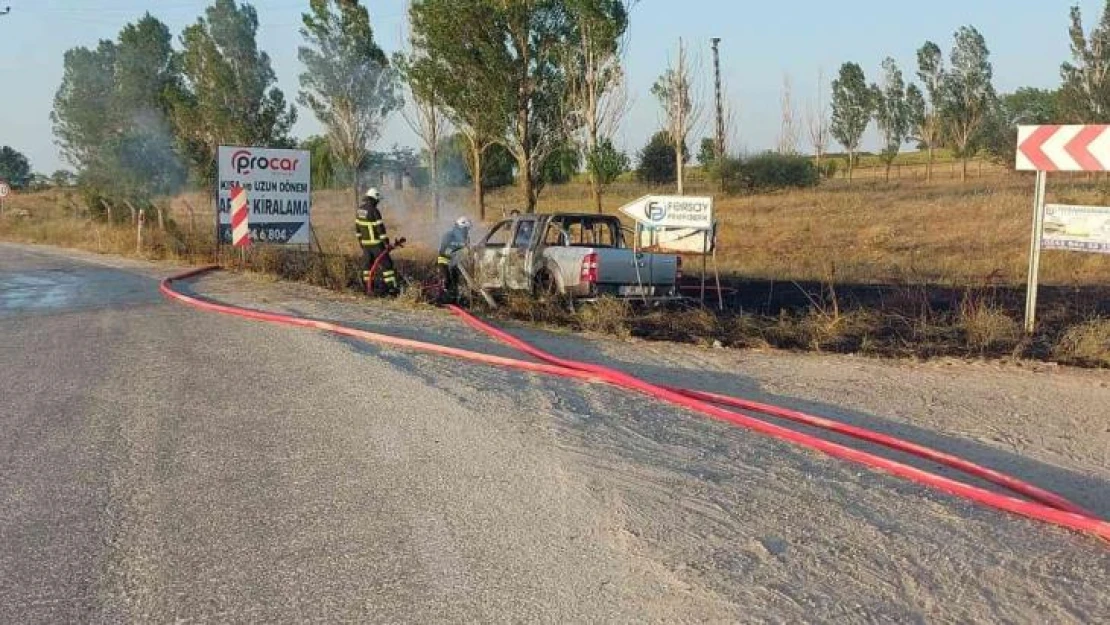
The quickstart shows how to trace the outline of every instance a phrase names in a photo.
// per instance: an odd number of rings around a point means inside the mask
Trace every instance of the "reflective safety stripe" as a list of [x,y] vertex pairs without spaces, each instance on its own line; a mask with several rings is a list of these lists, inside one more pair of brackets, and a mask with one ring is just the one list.
[[383,220],[377,220],[373,221],[356,219],[356,228],[365,228],[367,237],[364,238],[360,232],[359,241],[361,245],[367,246],[379,244],[383,241],[383,237],[378,237],[375,228],[383,225]]
[[441,265],[450,265],[450,257],[444,255],[440,255],[437,259],[437,263]]

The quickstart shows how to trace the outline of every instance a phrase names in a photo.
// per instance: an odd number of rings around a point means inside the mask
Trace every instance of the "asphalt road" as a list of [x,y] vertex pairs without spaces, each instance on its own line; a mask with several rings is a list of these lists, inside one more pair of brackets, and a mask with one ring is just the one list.
[[[1097,542],[970,506],[683,415],[624,394],[365,346],[317,333],[212,315],[161,300],[156,279],[171,269],[0,243],[0,622],[586,622],[827,620],[1014,620],[1091,621],[1106,616],[1110,561]],[[376,329],[439,334],[469,348],[482,341],[462,330],[422,328],[384,312]],[[209,296],[291,309],[239,282],[211,282]],[[309,313],[336,318],[346,303],[295,302]]]

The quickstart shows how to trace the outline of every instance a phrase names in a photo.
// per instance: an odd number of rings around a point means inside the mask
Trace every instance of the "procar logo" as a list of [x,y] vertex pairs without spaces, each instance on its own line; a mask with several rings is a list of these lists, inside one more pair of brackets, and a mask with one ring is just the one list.
[[283,158],[268,158],[254,155],[248,150],[241,150],[233,153],[231,160],[235,173],[242,175],[248,175],[254,170],[292,173],[299,167],[299,159]]
[[654,202],[649,202],[645,208],[645,216],[650,220],[654,222],[659,222],[666,218],[667,213],[666,206],[662,203],[652,201]]

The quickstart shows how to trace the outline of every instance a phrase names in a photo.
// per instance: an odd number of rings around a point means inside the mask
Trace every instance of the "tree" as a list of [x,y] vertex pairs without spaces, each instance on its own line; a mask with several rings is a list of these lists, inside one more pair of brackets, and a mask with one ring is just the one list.
[[545,162],[552,153],[561,147],[578,127],[581,120],[566,110],[567,75],[560,67],[560,55],[570,43],[573,21],[566,0],[497,0],[499,19],[491,26],[498,32],[503,45],[499,56],[507,61],[508,71],[500,76],[507,81],[503,94],[507,96],[505,109],[510,115],[509,131],[500,141],[517,159],[517,176],[527,212],[534,212],[542,184],[538,184]]
[[780,101],[781,121],[777,150],[779,154],[788,155],[796,155],[798,151],[799,135],[799,130],[797,122],[797,114],[793,103],[792,82],[788,74],[784,74]]
[[951,69],[946,73],[943,85],[944,96],[943,117],[949,141],[962,162],[961,180],[966,180],[969,159],[978,150],[975,141],[984,121],[992,106],[996,97],[992,83],[993,72],[985,39],[973,26],[960,27],[955,36],[955,44],[950,57]]
[[186,28],[182,35],[182,65],[185,83],[183,92],[172,101],[173,121],[196,178],[208,183],[215,179],[217,151],[220,144],[291,147],[290,131],[296,120],[296,109],[287,105],[283,92],[275,86],[277,80],[268,54],[258,49],[256,37],[259,24],[257,12],[252,5],[234,0],[215,0],[196,23]]
[[628,170],[630,165],[628,155],[616,149],[611,140],[606,138],[601,140],[597,147],[587,155],[587,169],[603,187],[613,183],[622,174]]
[[402,109],[402,114],[408,126],[421,140],[424,145],[423,153],[426,157],[433,199],[433,213],[435,220],[439,218],[441,198],[440,193],[441,176],[440,171],[440,150],[443,138],[449,133],[449,123],[442,105],[442,97],[437,90],[439,86],[429,79],[426,74],[410,72],[409,68],[417,62],[419,52],[410,50],[408,54],[398,53],[394,55],[394,65],[402,74],[409,88],[411,96],[411,108]]
[[475,207],[484,220],[485,214],[484,184],[485,158],[495,141],[504,134],[512,117],[509,104],[511,83],[506,77],[512,69],[505,47],[501,12],[496,4],[488,0],[413,0],[409,10],[412,53],[403,69],[410,83],[417,82],[435,93],[447,117],[466,142],[466,164],[473,186]]
[[[677,165],[679,158],[675,156],[679,152],[675,147],[669,131],[661,131],[654,134],[647,145],[640,151],[636,177],[641,181],[656,185],[672,184],[678,178],[678,170]],[[686,154],[685,146],[681,146],[681,153]]]
[[[610,139],[627,109],[623,71],[620,63],[621,45],[629,24],[629,11],[635,0],[568,0],[571,18],[571,32],[561,63],[567,78],[568,111],[580,119],[581,127],[577,137],[581,152],[589,163],[599,163],[605,159],[592,158],[603,141]],[[601,213],[603,188],[607,183],[603,182],[601,174],[588,166],[587,173],[596,210]]]
[[718,149],[716,139],[712,137],[704,137],[699,145],[699,151],[697,157],[698,163],[704,168],[711,168],[713,164],[717,159],[717,153]]
[[75,182],[76,178],[73,173],[67,170],[61,169],[55,171],[50,177],[52,184],[58,188],[71,187]]
[[311,168],[311,180],[312,190],[332,189],[336,181],[335,163],[328,138],[320,135],[313,135],[303,141],[300,145],[300,149],[310,152]]
[[449,123],[444,112],[433,95],[410,82],[411,110],[403,109],[402,114],[408,126],[423,143],[423,152],[427,164],[432,195],[433,212],[434,218],[438,220],[441,202],[440,186],[441,182],[439,168],[440,161],[439,148],[442,139],[449,131]]
[[116,47],[113,41],[101,40],[95,49],[80,47],[66,51],[63,62],[63,77],[54,99],[54,106],[51,115],[55,137],[65,159],[82,171],[88,169],[102,156],[102,150],[109,140],[119,132],[120,125],[115,107],[115,83]]
[[910,108],[911,132],[927,151],[926,180],[931,182],[935,149],[941,141],[943,130],[943,120],[941,114],[944,98],[945,71],[943,53],[937,44],[928,41],[917,51],[918,69],[917,76],[924,86],[924,93],[916,87],[911,85],[912,91],[907,93],[907,100]]
[[826,152],[830,137],[828,111],[823,98],[825,87],[824,72],[819,70],[818,77],[816,102],[808,107],[806,115],[806,126],[811,146],[814,150],[815,168],[820,173],[822,158]]
[[652,92],[657,98],[663,110],[665,132],[674,151],[673,155],[675,162],[675,177],[678,195],[684,194],[684,166],[689,156],[686,150],[686,139],[688,134],[699,121],[701,110],[692,97],[691,69],[682,40],[680,38],[677,58],[673,61],[652,87]]
[[[300,75],[301,90],[298,101],[311,110],[326,129],[331,154],[337,163],[350,172],[359,172],[371,143],[380,136],[381,127],[390,114],[402,104],[397,92],[397,77],[385,54],[375,41],[368,10],[356,0],[309,0],[309,12],[302,15],[301,34],[307,44],[298,48],[298,57],[307,70]],[[354,204],[358,204],[360,195],[357,176],[351,176]]]
[[1072,7],[1070,15],[1071,23],[1069,32],[1073,62],[1063,64],[1061,70],[1063,81],[1061,97],[1062,112],[1072,122],[1086,124],[1102,124],[1110,121],[1110,2],[1106,2],[1099,25],[1093,28],[1088,38],[1084,31],[1081,9],[1077,6]]
[[2,146],[0,150],[0,180],[5,182],[15,189],[23,189],[31,182],[32,174],[31,166],[26,156],[9,146]]
[[857,63],[846,63],[841,66],[838,78],[832,82],[832,109],[830,133],[848,152],[848,179],[850,184],[855,163],[855,154],[859,147],[862,137],[870,121],[874,107],[874,94],[868,85],[862,68]]
[[[473,164],[470,160],[470,140],[459,131],[442,139],[439,151],[440,157],[440,170],[445,185],[452,186],[462,186],[474,183],[472,169]],[[482,168],[481,180],[479,182],[483,189],[493,189],[513,185],[515,160],[502,145],[494,144],[485,151],[481,164]]]
[[1024,87],[1010,94],[1001,95],[985,120],[981,138],[982,147],[993,161],[1010,167],[1014,167],[1018,141],[1017,125],[1044,125],[1056,123],[1062,117],[1063,97],[1062,90],[1048,90]]
[[883,72],[883,84],[873,86],[875,109],[875,119],[883,139],[883,144],[880,157],[886,168],[886,180],[889,181],[891,167],[909,133],[910,121],[910,113],[907,101],[907,93],[902,74],[893,58],[886,58],[882,64]]
[[96,49],[76,48],[66,52],[63,80],[56,94],[52,118],[56,136],[67,160],[79,168],[82,185],[100,190],[101,194],[136,203],[148,204],[153,196],[177,191],[185,177],[167,117],[172,102],[182,91],[177,57],[172,47],[172,37],[166,25],[147,14],[137,21],[122,28],[117,42],[101,41]]
[[581,155],[576,145],[568,144],[555,150],[547,159],[537,183],[540,187],[550,184],[565,184],[571,181],[581,166]]

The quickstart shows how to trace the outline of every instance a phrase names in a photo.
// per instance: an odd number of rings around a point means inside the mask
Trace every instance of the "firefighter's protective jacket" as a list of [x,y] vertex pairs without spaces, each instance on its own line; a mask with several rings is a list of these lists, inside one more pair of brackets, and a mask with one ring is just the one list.
[[355,229],[361,246],[366,247],[384,246],[386,242],[386,230],[382,216],[377,207],[377,203],[371,199],[367,198],[361,203],[356,212]]
[[457,251],[466,247],[468,243],[468,229],[460,227],[456,225],[442,237],[437,263],[442,265],[446,265],[450,263],[451,256]]

